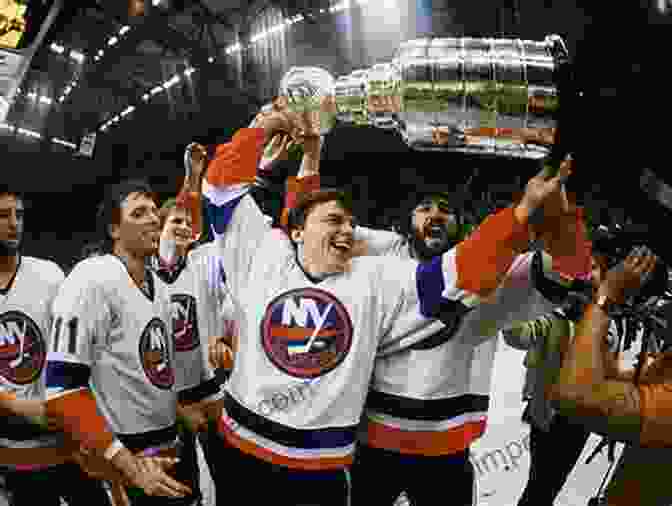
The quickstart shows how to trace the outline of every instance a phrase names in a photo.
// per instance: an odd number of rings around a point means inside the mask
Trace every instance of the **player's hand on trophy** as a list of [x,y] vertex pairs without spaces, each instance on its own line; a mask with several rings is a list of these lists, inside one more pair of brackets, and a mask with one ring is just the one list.
[[[556,175],[552,174],[552,169],[546,167],[528,181],[523,197],[516,207],[516,215],[521,222],[535,224],[543,222],[545,212],[559,215],[568,213],[569,209],[564,184],[572,172],[571,157],[568,156],[562,163]],[[549,207],[545,209],[547,202]]]

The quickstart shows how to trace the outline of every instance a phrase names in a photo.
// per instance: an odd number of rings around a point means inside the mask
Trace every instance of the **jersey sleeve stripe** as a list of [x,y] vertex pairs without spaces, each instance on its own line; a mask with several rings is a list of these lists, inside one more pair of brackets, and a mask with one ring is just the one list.
[[63,391],[79,389],[87,386],[90,378],[91,370],[87,364],[67,362],[50,361],[47,363],[46,378],[47,388],[56,391]]
[[509,208],[489,217],[470,238],[460,244],[454,249],[426,263],[419,264],[416,273],[416,280],[421,312],[425,317],[436,317],[444,301],[458,301],[469,307],[474,307],[483,299],[492,295],[504,279],[515,259],[527,245],[529,236],[527,226],[520,224],[515,217],[513,209]]
[[264,130],[256,128],[245,128],[239,130],[233,137],[231,142],[218,146],[213,159],[208,166],[205,180],[211,185],[217,187],[225,187],[238,184],[254,182],[261,157],[265,136]]
[[113,443],[114,436],[109,429],[105,418],[99,413],[95,399],[89,389],[81,389],[61,396],[48,398],[46,405],[47,416],[59,420],[65,432],[69,434],[77,441],[87,447],[97,449],[102,453]]
[[213,231],[213,235],[216,237],[222,235],[231,221],[235,210],[237,206],[245,195],[243,194],[225,203],[218,205],[214,203],[210,199],[206,199],[206,207],[208,219]]
[[544,225],[544,234],[543,238],[545,249],[551,257],[553,270],[566,278],[574,279],[579,278],[584,279],[590,275],[592,250],[590,241],[588,241],[586,228],[583,216],[583,208],[577,207],[573,212],[553,217],[546,217]]
[[529,243],[529,226],[520,223],[515,216],[513,208],[507,208],[487,218],[469,238],[458,245],[454,260],[450,256],[444,255],[444,269],[450,282],[456,278],[455,288],[486,298],[496,290],[506,275],[515,258],[526,249]]

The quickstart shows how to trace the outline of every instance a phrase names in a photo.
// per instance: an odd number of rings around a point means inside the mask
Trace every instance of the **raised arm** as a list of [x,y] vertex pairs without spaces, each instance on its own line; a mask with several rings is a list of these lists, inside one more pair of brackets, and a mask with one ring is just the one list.
[[[579,418],[587,428],[615,439],[645,446],[672,446],[672,437],[668,429],[672,421],[672,377],[669,356],[655,363],[639,385],[626,381],[609,379],[604,343],[609,329],[609,316],[604,308],[591,303],[577,326],[576,335],[561,369],[558,381],[551,389],[551,397],[556,403],[559,410],[567,415]],[[598,299],[622,303],[626,289],[637,288],[642,278],[655,266],[655,257],[643,251],[638,251],[627,258],[623,265],[611,270],[598,292]]]
[[[492,297],[509,271],[514,261],[529,245],[529,229],[528,224],[530,217],[553,193],[559,191],[563,179],[568,175],[562,172],[550,179],[544,172],[529,180],[524,197],[517,206],[505,209],[485,219],[481,226],[467,239],[448,252],[425,263],[409,261],[393,264],[393,258],[384,259],[380,283],[386,287],[383,296],[402,300],[397,305],[392,320],[388,323],[390,331],[381,346],[381,353],[387,353],[409,343],[404,344],[405,337],[413,331],[417,334],[417,328],[427,324],[417,320],[417,311],[426,319],[435,319],[446,325],[452,326],[472,307]],[[403,293],[400,298],[394,284],[401,284]]]

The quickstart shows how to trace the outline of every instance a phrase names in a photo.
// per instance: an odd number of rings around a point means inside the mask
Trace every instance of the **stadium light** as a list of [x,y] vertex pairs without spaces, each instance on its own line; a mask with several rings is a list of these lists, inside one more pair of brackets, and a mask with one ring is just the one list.
[[25,129],[20,127],[16,130],[21,134],[30,137],[38,139],[42,139],[42,135],[40,133],[27,129]]
[[70,58],[81,64],[82,63],[83,63],[86,57],[84,53],[75,50],[71,50],[70,53]]
[[174,75],[172,78],[167,81],[162,85],[164,89],[168,89],[178,83],[179,83],[180,79],[179,75]]
[[74,149],[76,148],[76,144],[57,138],[52,138],[52,142],[54,143]]

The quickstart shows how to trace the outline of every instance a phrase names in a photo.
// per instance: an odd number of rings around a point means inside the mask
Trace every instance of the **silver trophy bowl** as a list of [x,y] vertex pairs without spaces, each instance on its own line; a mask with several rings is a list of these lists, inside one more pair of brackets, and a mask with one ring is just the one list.
[[336,109],[334,102],[335,79],[327,70],[317,67],[292,67],[282,78],[279,88],[279,95],[286,98],[289,109],[295,112],[309,113],[314,126],[323,137],[332,129],[335,123]]
[[398,70],[398,84],[394,89],[394,102],[399,104],[399,130],[406,143],[413,149],[453,151],[516,157],[541,158],[548,154],[550,147],[527,143],[532,131],[553,129],[556,125],[556,114],[558,107],[558,89],[554,78],[556,69],[568,57],[566,48],[560,36],[549,36],[542,42],[515,39],[469,38],[450,38],[418,39],[403,43],[395,55],[392,66]]

